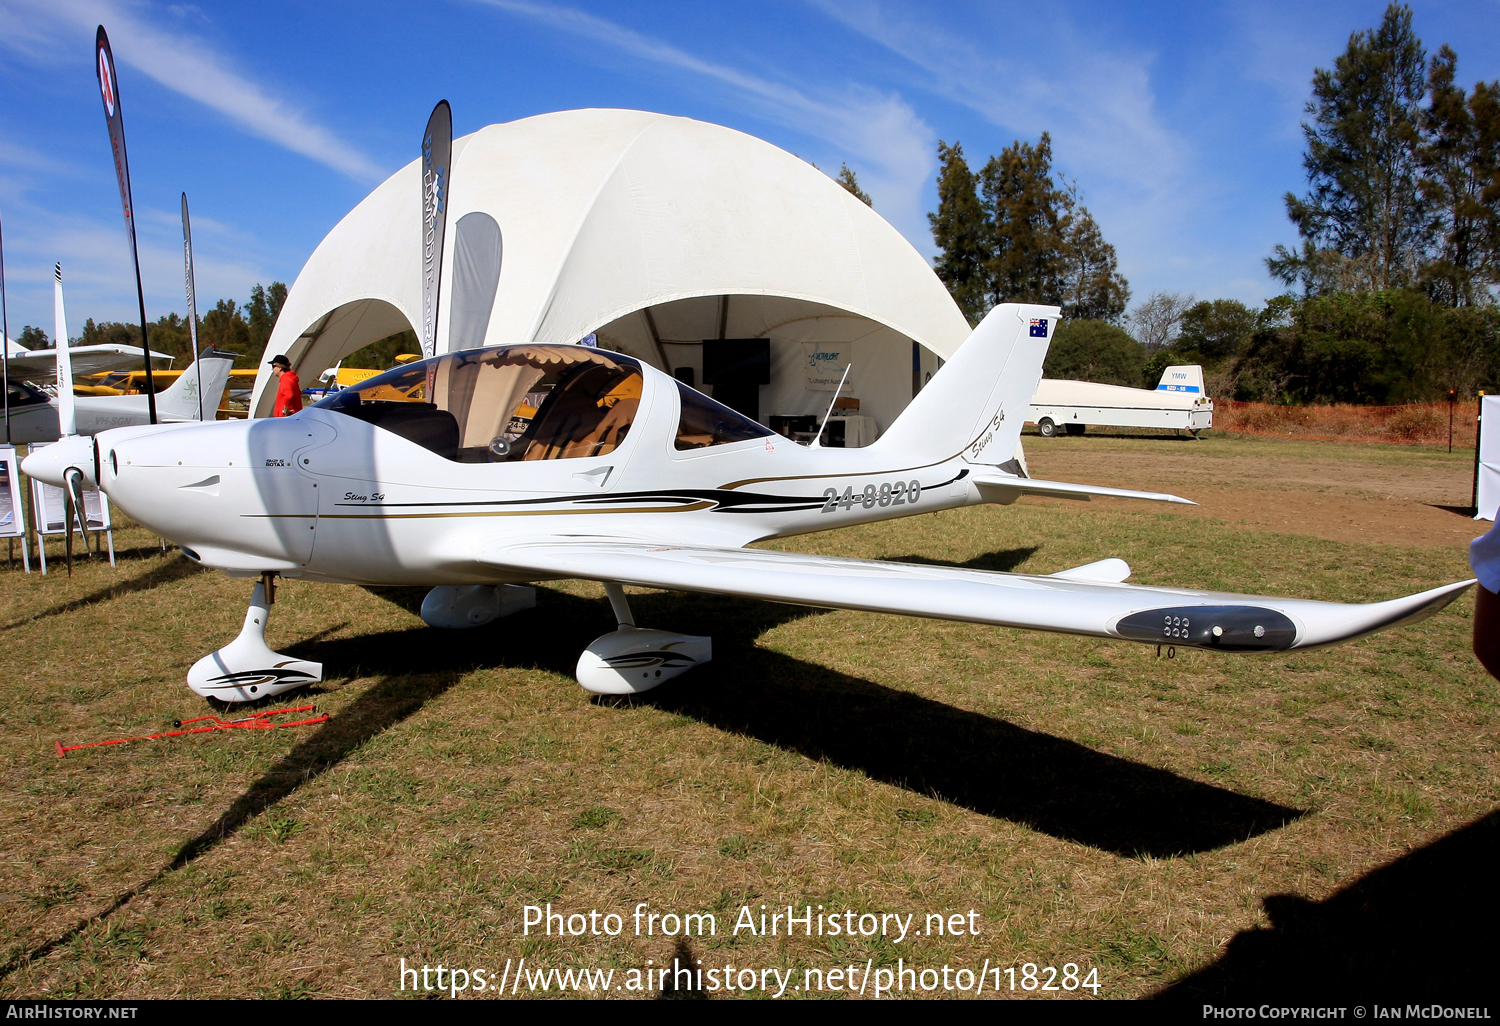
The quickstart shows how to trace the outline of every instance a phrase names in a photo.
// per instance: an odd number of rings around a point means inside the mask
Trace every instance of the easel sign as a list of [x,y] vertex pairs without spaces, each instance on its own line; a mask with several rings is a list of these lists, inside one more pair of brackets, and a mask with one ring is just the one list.
[[[65,534],[69,528],[66,497],[64,489],[32,478],[34,515],[36,519],[35,530],[41,536]],[[84,519],[88,532],[105,532],[111,566],[115,565],[111,514],[107,496],[98,490],[84,490]],[[42,572],[46,572],[45,546],[38,545]],[[33,451],[43,446],[34,443],[31,447]]]
[[21,498],[19,458],[14,446],[0,445],[0,537],[25,537],[25,521]]
[[19,457],[15,448],[10,445],[0,445],[0,537],[8,539],[8,546],[12,546],[15,538],[22,539],[23,561],[26,572],[30,573],[29,548],[20,480]]

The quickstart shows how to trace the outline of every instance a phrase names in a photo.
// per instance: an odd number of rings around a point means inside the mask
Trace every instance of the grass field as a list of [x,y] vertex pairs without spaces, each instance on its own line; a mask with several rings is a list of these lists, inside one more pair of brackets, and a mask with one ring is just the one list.
[[[1278,908],[1330,908],[1362,876],[1490,815],[1500,800],[1496,687],[1469,654],[1470,597],[1428,621],[1325,652],[1237,658],[1067,637],[642,590],[633,599],[640,624],[714,636],[714,663],[631,703],[591,700],[570,677],[581,647],[613,626],[601,585],[576,581],[538,588],[538,608],[477,632],[427,630],[415,613],[421,591],[285,584],[267,636],[274,648],[324,662],[329,679],[313,698],[334,717],[321,727],[205,735],[56,755],[64,744],[155,731],[207,709],[183,684],[187,665],[237,632],[250,584],[202,571],[137,528],[120,533],[121,564],[0,580],[0,994],[9,997],[394,996],[400,960],[493,972],[524,956],[528,968],[613,967],[616,994],[656,996],[660,983],[625,992],[626,972],[681,961],[792,972],[787,998],[812,969],[1017,967],[1096,967],[1101,997],[1149,995],[1219,961],[1231,937],[1269,925]],[[1138,582],[1375,601],[1469,575],[1462,547],[1340,541],[1127,502],[1049,503],[1029,499],[780,542],[787,549],[1045,573],[1111,555],[1128,559]],[[1465,492],[1469,456],[1425,449],[1247,440],[1203,442],[1223,486],[1242,462],[1245,480],[1287,509],[1340,483],[1277,486],[1302,460],[1403,473],[1413,462]],[[731,931],[741,906],[884,914],[974,913],[979,936],[771,937]],[[1154,457],[1162,441],[1090,438],[1032,442],[1033,473],[1067,478],[1068,453],[1092,452],[1121,468]],[[556,911],[622,914],[619,937],[522,935],[522,907],[550,903]],[[714,912],[715,936],[634,936],[630,915],[641,901],[658,913]]]

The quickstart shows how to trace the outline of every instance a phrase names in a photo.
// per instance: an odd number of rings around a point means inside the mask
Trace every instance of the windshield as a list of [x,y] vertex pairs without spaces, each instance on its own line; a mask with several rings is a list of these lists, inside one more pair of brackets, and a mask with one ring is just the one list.
[[17,381],[10,381],[7,392],[8,406],[15,408],[27,405],[37,405],[49,403],[50,399],[46,394],[29,384]]
[[681,413],[674,445],[680,451],[702,448],[775,435],[770,429],[678,381],[677,385],[681,401]]
[[609,454],[624,440],[637,413],[642,393],[640,366],[633,359],[580,346],[520,345],[459,352],[398,367],[326,396],[315,407],[337,411],[391,431],[451,460],[473,463],[577,458]]

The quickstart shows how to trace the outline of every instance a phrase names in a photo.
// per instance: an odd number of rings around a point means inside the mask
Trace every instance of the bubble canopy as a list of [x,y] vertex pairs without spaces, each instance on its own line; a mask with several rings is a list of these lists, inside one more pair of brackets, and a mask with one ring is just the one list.
[[[315,407],[344,414],[400,436],[456,463],[486,463],[581,458],[608,455],[624,441],[639,411],[644,384],[641,364],[631,358],[586,347],[567,345],[514,345],[462,351],[397,367],[325,397]],[[677,450],[732,443],[771,434],[766,428],[677,382],[682,398],[676,445]]]

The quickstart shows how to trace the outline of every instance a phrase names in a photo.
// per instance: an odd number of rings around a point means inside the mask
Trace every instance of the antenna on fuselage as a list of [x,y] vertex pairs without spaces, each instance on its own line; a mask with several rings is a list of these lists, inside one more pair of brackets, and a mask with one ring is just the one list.
[[821,423],[812,447],[822,447],[822,441],[823,433],[834,410],[835,405],[852,367],[852,360],[846,367],[843,375],[832,399],[827,412]]

